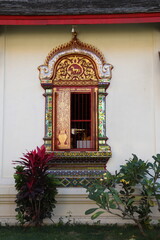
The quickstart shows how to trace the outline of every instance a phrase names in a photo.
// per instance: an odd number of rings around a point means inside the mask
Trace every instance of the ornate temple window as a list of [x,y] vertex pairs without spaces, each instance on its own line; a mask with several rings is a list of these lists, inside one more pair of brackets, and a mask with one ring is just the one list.
[[39,66],[39,75],[42,87],[45,89],[45,130],[44,142],[48,152],[54,152],[53,166],[50,170],[61,179],[62,186],[79,186],[85,183],[89,185],[89,179],[99,177],[103,172],[107,161],[111,155],[111,151],[110,147],[107,143],[106,128],[106,90],[110,84],[112,65],[106,63],[104,57],[97,49],[90,45],[83,43],[77,38],[77,34],[74,32],[72,40],[70,42],[52,50],[47,57],[44,65]]

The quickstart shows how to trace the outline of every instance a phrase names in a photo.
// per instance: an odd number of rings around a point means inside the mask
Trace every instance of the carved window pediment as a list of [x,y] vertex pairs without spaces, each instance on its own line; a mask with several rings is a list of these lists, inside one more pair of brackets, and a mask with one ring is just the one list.
[[88,57],[84,55],[80,54],[71,54],[63,57],[58,60],[55,66],[55,70],[53,74],[53,84],[56,85],[98,85],[98,76],[96,67],[93,61]]
[[[99,83],[106,83],[110,82],[111,76],[112,78],[111,71],[113,67],[111,64],[106,63],[106,62],[101,52],[94,47],[88,44],[86,44],[80,41],[75,34],[73,38],[69,43],[65,44],[62,45],[52,50],[48,55],[45,61],[44,65],[42,65],[38,67],[39,71],[39,76],[42,86],[46,84],[53,84],[53,80],[56,73],[57,62],[58,63],[62,58],[64,62],[64,59],[70,55],[77,57],[75,58],[81,57],[79,58],[84,57],[86,63],[90,64],[90,68],[88,65],[88,72],[92,68]],[[93,64],[94,68],[91,67]],[[83,65],[81,63],[79,66]],[[83,67],[85,64],[84,62]]]

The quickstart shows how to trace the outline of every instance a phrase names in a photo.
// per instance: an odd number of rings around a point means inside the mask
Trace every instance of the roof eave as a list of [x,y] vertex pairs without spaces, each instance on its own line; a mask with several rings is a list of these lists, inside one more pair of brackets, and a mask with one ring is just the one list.
[[153,23],[160,22],[160,12],[155,12],[157,13],[139,13],[117,14],[106,14],[100,15],[102,14],[96,15],[46,15],[31,15],[33,16],[25,15],[0,15],[0,25],[58,25],[77,24],[75,25],[82,24],[118,24],[139,23]]

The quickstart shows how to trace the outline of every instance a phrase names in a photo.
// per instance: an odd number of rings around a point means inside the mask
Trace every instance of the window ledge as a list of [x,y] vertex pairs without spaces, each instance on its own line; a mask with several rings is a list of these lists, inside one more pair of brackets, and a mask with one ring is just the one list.
[[107,158],[105,157],[110,158],[111,156],[111,150],[107,150],[109,151],[82,151],[84,152],[80,151],[59,151],[47,152],[49,153],[53,153],[53,158],[83,158],[83,157],[85,158],[92,157],[90,158],[94,157]]

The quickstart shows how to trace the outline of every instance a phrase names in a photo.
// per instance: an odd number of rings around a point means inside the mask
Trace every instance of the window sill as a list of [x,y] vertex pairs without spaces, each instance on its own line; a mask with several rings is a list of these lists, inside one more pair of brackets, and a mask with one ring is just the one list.
[[111,151],[109,150],[107,151],[59,151],[47,152],[49,153],[53,153],[53,157],[56,158],[84,158],[93,157],[104,158],[104,156],[106,160],[106,157],[109,158],[111,157]]

